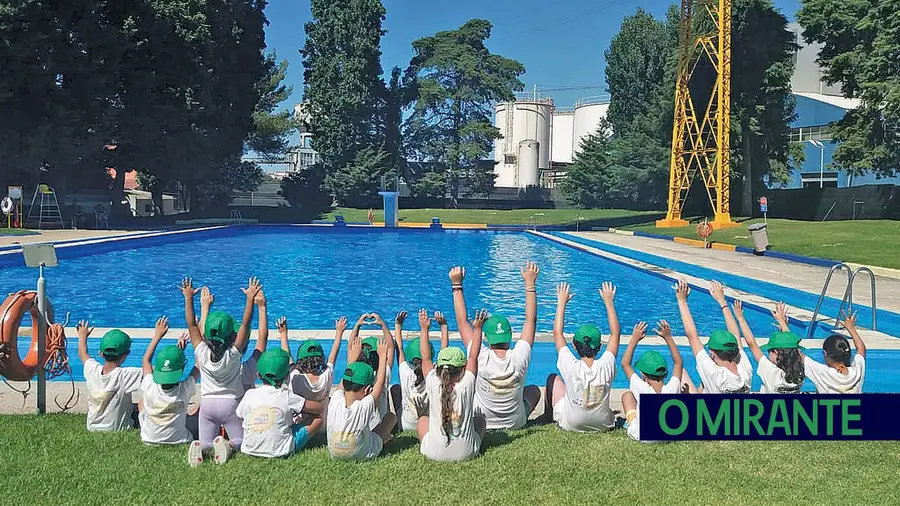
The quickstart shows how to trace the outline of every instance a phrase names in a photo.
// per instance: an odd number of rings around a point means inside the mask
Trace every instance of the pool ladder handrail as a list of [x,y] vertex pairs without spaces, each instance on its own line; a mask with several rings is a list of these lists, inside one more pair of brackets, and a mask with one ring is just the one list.
[[531,215],[528,221],[528,225],[532,231],[536,231],[536,217],[535,215]]
[[876,278],[872,270],[866,267],[860,267],[854,270],[850,266],[845,263],[840,263],[831,267],[827,276],[825,282],[808,328],[808,338],[812,338],[817,323],[820,310],[828,289],[831,280],[835,272],[839,270],[845,270],[847,273],[847,286],[845,290],[839,310],[835,319],[836,323],[835,328],[837,328],[837,322],[840,322],[842,315],[852,313],[852,294],[853,286],[856,276],[861,272],[867,274],[870,278],[872,306],[872,331],[877,330]]
[[231,211],[231,220],[238,222],[236,223],[243,226],[244,222],[241,211],[239,210],[234,209],[232,210]]

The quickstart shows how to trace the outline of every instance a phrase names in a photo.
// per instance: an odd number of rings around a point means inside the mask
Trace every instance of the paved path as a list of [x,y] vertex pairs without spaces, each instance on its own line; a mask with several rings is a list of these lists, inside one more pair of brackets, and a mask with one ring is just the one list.
[[44,230],[38,235],[6,236],[0,236],[0,247],[21,244],[66,241],[80,239],[93,239],[113,236],[132,235],[145,233],[148,231],[140,230],[114,230],[60,229],[58,230]]

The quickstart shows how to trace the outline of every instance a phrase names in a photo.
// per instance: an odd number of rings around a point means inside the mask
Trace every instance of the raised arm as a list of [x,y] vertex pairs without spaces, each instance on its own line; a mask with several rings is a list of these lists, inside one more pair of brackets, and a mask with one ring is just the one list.
[[658,322],[656,331],[657,335],[663,338],[668,347],[673,360],[673,367],[671,377],[682,379],[683,373],[683,360],[676,344],[672,336],[670,325],[664,319]]
[[744,316],[742,305],[742,301],[736,300],[734,303],[734,313],[741,330],[741,335],[749,347],[754,358],[758,362],[763,355],[763,352],[758,344],[752,331]]
[[[288,327],[286,322],[286,318],[287,317],[283,316],[276,320],[276,327],[279,333],[280,343],[281,349],[287,353],[288,353],[289,357],[291,356],[291,352],[288,339]],[[293,357],[290,358],[290,363],[293,364]]]
[[566,347],[566,343],[564,335],[565,312],[567,303],[575,296],[571,293],[569,283],[563,282],[557,285],[557,304],[553,330],[554,341],[557,352]]
[[857,314],[855,311],[853,314],[846,316],[844,320],[841,323],[851,336],[857,353],[864,358],[866,357],[866,346],[856,327],[857,318]]
[[454,310],[459,333],[465,347],[468,347],[473,335],[473,330],[467,319],[467,309],[463,291],[463,282],[465,275],[465,267],[456,266],[450,270],[449,275],[451,282]]
[[394,362],[394,340],[392,335],[388,326],[378,313],[371,313],[370,316],[374,317],[375,321],[374,323],[381,327],[384,338],[390,341],[389,346],[390,355],[386,357],[387,363],[387,370],[390,371]]
[[258,327],[258,337],[255,348],[255,355],[257,352],[260,356],[266,350],[269,331],[267,319],[267,302],[263,290],[260,290],[254,298],[254,303],[257,307],[259,316]]
[[337,358],[343,340],[343,336],[347,326],[347,319],[345,315],[336,320],[335,323],[335,337],[329,355],[327,363],[333,366],[336,362]]
[[686,336],[689,342],[693,355],[696,355],[699,351],[703,350],[703,345],[699,338],[695,323],[689,307],[687,300],[690,293],[690,285],[684,280],[679,280],[676,286],[676,297],[682,322]]
[[364,313],[359,318],[351,332],[347,350],[347,364],[348,364],[358,361],[362,352],[361,341],[359,334],[361,328],[365,323],[370,313]]
[[740,342],[740,329],[736,320],[728,304],[724,291],[724,287],[719,281],[711,281],[710,294],[717,303],[719,304],[725,320],[727,330],[735,336]]
[[611,333],[610,339],[607,345],[607,350],[615,357],[618,353],[620,342],[621,329],[614,303],[614,299],[616,294],[616,287],[610,282],[604,282],[600,290],[600,294],[605,304]]
[[257,277],[251,277],[248,281],[248,287],[241,289],[246,297],[245,306],[240,327],[234,342],[234,346],[242,353],[243,353],[249,340],[250,330],[254,308],[254,301],[258,293],[263,289]]
[[[425,309],[421,309],[419,312],[419,320],[421,329],[419,346],[422,359],[422,372],[423,376],[427,376],[434,367],[430,343],[429,329],[431,321],[428,317],[427,313]],[[398,348],[400,345],[398,342]]]
[[783,302],[777,302],[775,308],[775,309],[772,313],[773,318],[775,319],[779,330],[787,332],[790,331],[787,315],[786,307]]
[[214,296],[206,285],[201,290],[200,295],[201,307],[200,324],[200,328],[203,329],[205,328],[205,323],[209,313],[211,307],[214,302]]
[[525,287],[526,308],[525,321],[519,338],[524,341],[533,346],[536,332],[537,308],[536,285],[536,279],[539,273],[539,268],[533,261],[528,261],[525,267],[519,270],[523,279]]
[[647,324],[643,320],[633,327],[633,332],[620,363],[627,379],[630,381],[631,376],[635,373],[632,365],[634,352],[637,345],[646,335]]
[[385,386],[386,373],[388,366],[388,361],[393,352],[393,341],[390,335],[390,332],[386,325],[384,325],[382,320],[384,336],[378,341],[377,350],[379,357],[378,371],[371,395],[376,399],[380,397],[384,391]]
[[468,353],[466,366],[466,370],[470,372],[474,375],[477,375],[478,369],[478,360],[482,345],[482,340],[483,334],[482,330],[484,322],[488,319],[489,315],[485,309],[476,312],[475,320],[473,322],[473,330],[474,328],[473,340]]
[[193,306],[193,298],[199,290],[193,288],[191,278],[186,277],[181,281],[180,290],[184,296],[185,306],[185,319],[191,342],[195,349],[202,341],[202,330],[197,324]]
[[[400,363],[405,362],[405,357],[402,342],[402,327],[408,314],[405,310],[398,313],[395,318],[395,332],[394,334],[396,354]],[[420,309],[420,320],[421,318],[421,311],[425,311]]]
[[155,325],[154,334],[143,356],[142,363],[142,370],[144,375],[152,374],[152,359],[159,342],[169,329],[167,317],[163,316],[157,320]]
[[85,320],[80,320],[76,327],[78,338],[78,346],[77,346],[79,358],[83,365],[91,358],[88,352],[87,341],[88,336],[93,332],[94,328]]
[[434,320],[439,324],[441,333],[440,345],[440,349],[443,349],[449,346],[449,327],[446,319],[444,315],[439,311],[435,311],[434,316]]

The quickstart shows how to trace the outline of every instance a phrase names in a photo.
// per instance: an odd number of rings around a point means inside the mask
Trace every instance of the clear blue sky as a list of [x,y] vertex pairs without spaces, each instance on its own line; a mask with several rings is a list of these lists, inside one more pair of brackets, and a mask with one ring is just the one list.
[[[540,88],[567,86],[595,86],[599,88],[562,92],[548,92],[555,100],[557,106],[571,106],[578,98],[604,93],[604,52],[625,17],[632,14],[640,7],[658,17],[663,17],[670,2],[662,0],[428,0],[383,0],[387,12],[384,27],[388,32],[382,39],[382,65],[386,75],[394,65],[406,68],[412,55],[411,42],[418,38],[458,27],[470,18],[489,19],[495,26],[488,45],[491,51],[520,61],[527,71],[522,79],[528,90],[535,84]],[[304,23],[310,19],[309,0],[270,0],[266,13],[271,25],[267,29],[268,50],[275,50],[280,59],[289,58],[288,82],[294,87],[294,93],[286,108],[301,100],[303,85],[303,69],[299,51],[305,40]],[[775,5],[792,21],[800,5],[800,0],[774,0]]]

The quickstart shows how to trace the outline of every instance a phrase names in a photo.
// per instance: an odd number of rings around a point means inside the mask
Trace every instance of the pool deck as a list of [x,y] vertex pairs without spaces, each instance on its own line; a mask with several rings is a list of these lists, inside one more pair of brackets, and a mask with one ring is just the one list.
[[75,229],[40,230],[40,235],[0,236],[0,247],[12,246],[19,244],[44,243],[52,243],[64,241],[101,239],[110,237],[139,235],[154,232],[151,230],[97,230]]

